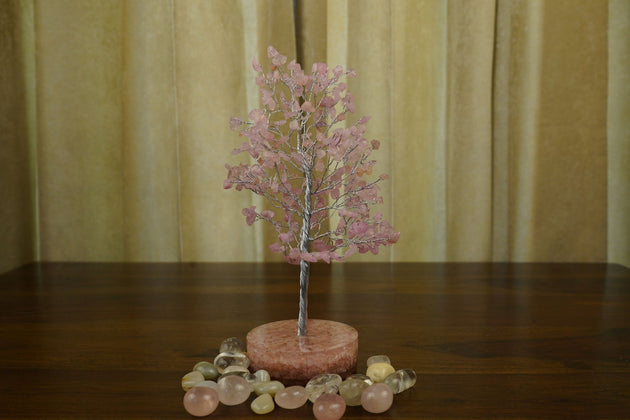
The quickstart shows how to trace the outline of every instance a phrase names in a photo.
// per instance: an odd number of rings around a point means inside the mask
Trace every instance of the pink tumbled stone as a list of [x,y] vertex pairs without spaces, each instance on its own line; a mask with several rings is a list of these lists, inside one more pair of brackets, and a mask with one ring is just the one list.
[[346,408],[346,404],[343,398],[339,394],[324,393],[317,399],[313,405],[313,413],[316,419],[321,420],[339,420],[345,412]]
[[391,406],[393,402],[393,392],[389,387],[383,383],[375,383],[364,390],[361,396],[361,406],[367,411],[371,413],[382,413],[388,410]]
[[304,405],[308,398],[307,390],[303,387],[298,385],[299,386],[291,386],[277,392],[274,398],[277,405],[282,408],[289,409],[295,409],[300,407]]
[[231,406],[240,404],[246,401],[250,396],[252,389],[250,384],[243,377],[234,375],[224,377],[219,380],[217,389],[220,402],[225,405]]
[[286,320],[273,322],[256,327],[247,334],[247,348],[251,371],[263,369],[268,371],[273,379],[277,379],[286,384],[304,384],[313,377],[323,372],[337,374],[344,378],[355,372],[357,360],[358,346],[358,331],[349,325],[333,321],[312,319],[307,322],[307,335],[302,337],[297,336],[298,324],[297,320]]
[[186,392],[183,399],[183,403],[184,407],[189,414],[200,417],[206,416],[215,411],[219,403],[219,397],[217,392],[215,389],[207,387],[193,387]]

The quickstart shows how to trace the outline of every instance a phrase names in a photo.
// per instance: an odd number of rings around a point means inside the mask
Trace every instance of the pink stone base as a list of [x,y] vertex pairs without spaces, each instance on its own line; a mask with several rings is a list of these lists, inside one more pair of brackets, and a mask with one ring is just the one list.
[[285,384],[304,384],[311,378],[322,373],[336,373],[344,378],[355,372],[357,360],[358,346],[358,332],[351,326],[334,321],[313,319],[308,321],[307,328],[307,336],[301,337],[297,335],[297,320],[286,320],[273,322],[256,327],[247,334],[247,354],[250,361],[250,371],[264,369],[268,371],[273,379],[279,380]]

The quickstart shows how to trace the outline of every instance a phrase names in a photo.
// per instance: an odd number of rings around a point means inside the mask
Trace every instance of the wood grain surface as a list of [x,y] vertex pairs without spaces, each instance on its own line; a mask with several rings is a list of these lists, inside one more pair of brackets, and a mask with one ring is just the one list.
[[[381,415],[368,414],[359,407],[348,407],[344,419],[493,418],[630,418],[630,270],[619,265],[589,264],[394,263],[313,265],[309,301],[309,317],[346,322],[359,330],[359,371],[364,371],[366,358],[375,354],[388,354],[396,368],[413,368],[419,376],[415,388],[395,396],[393,408]],[[181,377],[200,361],[213,359],[222,340],[233,335],[243,339],[248,331],[262,323],[298,317],[298,269],[286,264],[148,264],[44,263],[28,265],[0,276],[0,418],[75,418],[166,419],[191,418],[182,406]],[[258,419],[247,404],[234,407],[220,406],[209,418]],[[297,410],[277,409],[266,418],[312,418],[312,403]]]

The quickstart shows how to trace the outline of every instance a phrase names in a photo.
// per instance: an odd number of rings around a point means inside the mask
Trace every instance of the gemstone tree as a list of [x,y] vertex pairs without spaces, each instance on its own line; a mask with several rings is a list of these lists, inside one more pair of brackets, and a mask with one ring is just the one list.
[[384,175],[368,180],[376,161],[369,158],[372,151],[380,148],[377,140],[368,141],[364,136],[369,117],[364,117],[347,127],[341,127],[349,113],[354,112],[353,98],[342,78],[355,76],[354,71],[346,71],[340,66],[331,69],[324,63],[315,63],[310,74],[305,73],[299,64],[294,61],[287,63],[287,58],[270,46],[266,52],[272,64],[267,74],[255,58],[253,64],[262,100],[262,108],[251,110],[248,122],[235,117],[230,120],[231,127],[250,140],[234,150],[235,155],[244,151],[250,155],[254,162],[234,166],[226,165],[229,172],[223,188],[248,189],[266,199],[271,208],[259,211],[254,207],[242,209],[248,224],[261,220],[271,223],[277,232],[277,241],[270,246],[271,250],[283,254],[289,263],[300,265],[300,296],[297,335],[307,335],[307,300],[310,262],[344,260],[354,253],[377,253],[380,245],[393,245],[398,239],[399,235],[380,213],[370,214],[370,206],[382,203],[377,184],[388,177]]

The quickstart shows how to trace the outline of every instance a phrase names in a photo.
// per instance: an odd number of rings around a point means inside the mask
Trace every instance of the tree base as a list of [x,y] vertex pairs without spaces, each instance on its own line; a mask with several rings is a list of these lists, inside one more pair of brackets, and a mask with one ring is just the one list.
[[356,368],[358,349],[358,331],[347,324],[326,320],[311,319],[307,323],[307,335],[302,337],[297,336],[298,326],[298,320],[286,320],[267,323],[252,329],[247,335],[247,354],[250,361],[250,371],[262,369],[267,370],[272,378],[281,381],[286,385],[293,384],[305,384],[313,377],[322,373],[336,373],[344,378],[355,372]]

